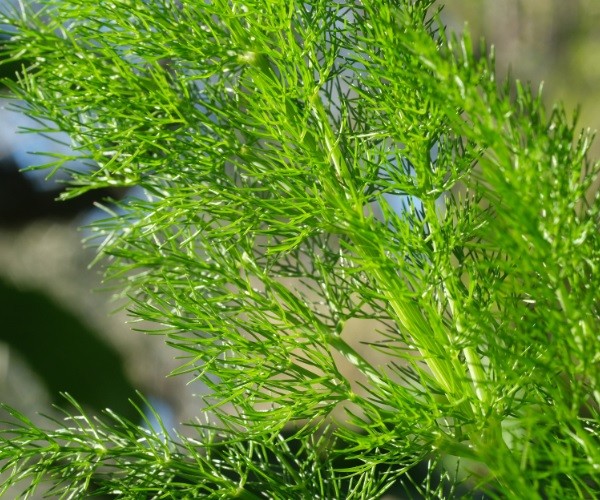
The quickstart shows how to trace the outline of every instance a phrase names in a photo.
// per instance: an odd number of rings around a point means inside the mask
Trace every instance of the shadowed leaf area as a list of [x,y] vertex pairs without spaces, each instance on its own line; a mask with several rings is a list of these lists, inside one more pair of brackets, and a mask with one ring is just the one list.
[[58,401],[60,391],[69,393],[85,406],[97,410],[109,407],[125,415],[133,415],[128,399],[134,395],[134,390],[124,372],[121,360],[117,352],[100,339],[98,335],[72,314],[62,308],[46,295],[37,291],[17,289],[0,279],[0,301],[3,305],[0,323],[0,339],[18,352],[43,381],[53,398]]

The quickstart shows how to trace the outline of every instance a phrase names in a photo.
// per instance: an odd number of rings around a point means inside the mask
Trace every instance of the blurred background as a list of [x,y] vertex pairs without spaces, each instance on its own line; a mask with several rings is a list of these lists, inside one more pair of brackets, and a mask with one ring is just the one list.
[[[98,193],[67,203],[54,201],[60,192],[60,184],[46,182],[41,173],[23,173],[20,169],[45,160],[27,153],[57,147],[38,136],[18,134],[18,128],[30,125],[24,117],[7,110],[6,91],[3,87],[0,94],[0,265],[0,400],[32,416],[38,411],[47,412],[51,402],[61,402],[59,391],[67,391],[92,411],[108,407],[132,417],[127,401],[138,389],[162,409],[168,425],[191,419],[198,413],[199,400],[191,395],[202,392],[202,388],[181,376],[170,378],[165,376],[178,365],[175,352],[165,347],[162,339],[133,332],[127,315],[102,287],[100,268],[87,268],[95,253],[81,245],[83,234],[78,228],[100,213],[93,203],[112,193]],[[498,77],[503,78],[510,69],[512,75],[537,87],[545,80],[545,102],[563,101],[570,111],[581,105],[580,127],[600,128],[600,0],[449,0],[443,18],[451,30],[462,31],[466,22],[476,42],[483,34],[496,48]],[[4,78],[14,74],[14,67],[1,66]],[[596,142],[592,155],[600,157],[600,146]]]

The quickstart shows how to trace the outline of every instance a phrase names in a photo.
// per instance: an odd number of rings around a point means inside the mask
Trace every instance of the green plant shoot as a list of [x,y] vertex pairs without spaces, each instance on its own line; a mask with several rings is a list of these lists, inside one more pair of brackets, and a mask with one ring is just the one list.
[[[202,381],[211,391],[197,409],[209,424],[192,423],[186,431],[154,430],[108,411],[104,417],[88,417],[74,400],[65,420],[43,429],[12,408],[12,425],[3,431],[0,452],[5,487],[22,485],[28,495],[46,481],[55,495],[70,499],[97,492],[120,498],[262,498],[285,499],[378,498],[394,484],[427,498],[449,498],[478,491],[497,498],[597,498],[600,493],[599,205],[591,190],[599,168],[587,155],[591,139],[559,105],[548,111],[539,95],[517,81],[497,82],[492,53],[482,44],[476,52],[468,35],[447,34],[433,0],[293,1],[47,0],[37,13],[27,7],[9,10],[1,20],[10,39],[5,49],[6,60],[23,62],[18,82],[11,85],[21,110],[38,121],[42,133],[68,132],[74,155],[53,157],[46,167],[54,173],[75,156],[89,168],[72,171],[67,197],[106,186],[138,188],[91,226],[108,277],[128,296],[132,318],[149,320],[182,360],[177,374]],[[416,481],[413,468],[427,463],[426,478]]]

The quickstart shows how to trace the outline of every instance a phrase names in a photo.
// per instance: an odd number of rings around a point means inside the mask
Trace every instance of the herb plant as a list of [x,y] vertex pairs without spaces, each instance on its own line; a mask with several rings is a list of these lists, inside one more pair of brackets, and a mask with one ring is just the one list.
[[[76,498],[92,491],[122,498],[377,498],[394,482],[414,487],[424,498],[451,497],[476,489],[498,498],[594,498],[600,491],[599,205],[590,190],[599,168],[586,157],[591,138],[558,106],[547,112],[539,95],[517,81],[497,82],[492,54],[483,44],[475,50],[468,34],[449,36],[439,19],[439,10],[431,0],[291,1],[47,0],[37,14],[25,6],[8,12],[2,22],[9,27],[8,60],[24,61],[18,82],[10,86],[42,133],[68,132],[75,155],[88,168],[74,171],[66,198],[106,186],[139,188],[92,226],[107,273],[129,299],[132,317],[151,321],[183,360],[178,372],[202,381],[212,390],[201,410],[206,417],[180,433],[130,422],[109,411],[102,417],[87,417],[74,399],[65,419],[44,430],[13,409],[13,425],[2,433],[0,452],[6,487],[25,484],[29,494],[47,480],[57,495]],[[428,463],[426,479],[416,481],[409,471]],[[46,166],[55,172],[72,157],[57,156]],[[348,323],[365,324],[378,326],[349,333]]]

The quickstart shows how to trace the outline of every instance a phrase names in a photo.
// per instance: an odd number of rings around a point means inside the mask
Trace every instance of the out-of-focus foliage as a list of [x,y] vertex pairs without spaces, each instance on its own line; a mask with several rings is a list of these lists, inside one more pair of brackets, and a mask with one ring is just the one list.
[[[466,21],[475,40],[485,35],[486,41],[496,46],[497,72],[503,77],[510,67],[515,78],[532,82],[535,87],[544,80],[545,102],[549,104],[558,100],[564,101],[569,111],[581,106],[581,124],[600,131],[600,28],[600,3],[596,0],[462,0],[447,3],[445,8],[446,18],[456,28],[460,29]],[[597,141],[592,148],[593,155],[600,155],[600,145]]]

